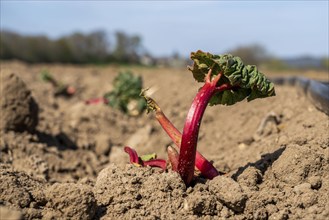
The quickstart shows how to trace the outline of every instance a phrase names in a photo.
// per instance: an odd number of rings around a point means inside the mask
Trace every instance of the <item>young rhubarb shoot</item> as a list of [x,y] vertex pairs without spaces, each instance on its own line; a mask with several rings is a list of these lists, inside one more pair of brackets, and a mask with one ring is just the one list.
[[136,151],[133,149],[127,146],[125,148],[124,146],[124,151],[129,154],[130,159],[130,163],[136,166],[140,166],[144,167],[145,166],[158,167],[162,169],[162,170],[166,170],[166,161],[162,159],[156,159],[156,154],[154,154],[144,155],[139,157]]
[[120,72],[115,78],[113,82],[113,91],[109,92],[104,95],[104,99],[106,99],[106,104],[112,107],[120,110],[123,112],[133,116],[136,116],[140,114],[144,111],[146,107],[146,103],[144,99],[140,95],[143,85],[143,81],[141,76],[135,76],[131,71],[127,71],[123,72]]
[[186,118],[181,141],[181,145],[178,164],[178,171],[186,185],[189,185],[193,178],[194,172],[194,167],[196,164],[196,152],[199,130],[204,112],[208,104],[213,105],[221,104],[226,105],[232,105],[246,98],[250,101],[257,98],[263,98],[275,95],[274,85],[261,73],[252,65],[244,65],[241,59],[230,54],[220,55],[214,55],[200,51],[191,53],[191,58],[194,62],[193,67],[188,69],[193,73],[194,78],[199,82],[203,82],[204,84],[195,97]]
[[103,97],[94,98],[86,100],[85,104],[89,105],[104,104],[110,106],[123,112],[131,116],[137,116],[141,114],[145,110],[146,106],[145,99],[139,96],[142,89],[143,81],[141,76],[135,76],[131,71],[126,71],[124,72],[120,72],[114,79],[112,83],[113,87],[112,91],[105,93]]
[[[148,112],[153,111],[155,112],[155,116],[157,120],[164,130],[179,149],[181,145],[182,134],[180,132],[171,122],[166,116],[161,109],[157,103],[151,98],[146,95],[144,90],[141,94],[142,97],[144,97],[147,103],[147,108]],[[196,160],[195,164],[196,168],[200,171],[203,176],[208,179],[212,179],[220,174],[214,166],[201,154],[197,151],[196,154]],[[174,155],[173,151],[176,150],[172,147],[168,147],[167,152],[168,150],[168,155],[169,159],[173,166]],[[177,167],[174,169],[174,165],[172,169],[176,171]],[[178,162],[178,152],[177,154],[177,164]]]
[[73,96],[76,92],[76,88],[72,86],[68,85],[65,84],[56,80],[47,70],[43,70],[40,75],[41,79],[46,82],[49,82],[55,89],[54,95],[57,96],[64,96],[68,97]]

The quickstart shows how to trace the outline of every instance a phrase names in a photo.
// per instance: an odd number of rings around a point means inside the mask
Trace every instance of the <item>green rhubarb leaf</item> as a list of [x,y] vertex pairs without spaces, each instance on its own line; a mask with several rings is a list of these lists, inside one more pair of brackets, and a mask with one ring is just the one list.
[[215,105],[219,104],[228,105],[232,105],[247,98],[248,102],[257,98],[263,98],[273,96],[275,95],[274,84],[265,77],[263,73],[259,72],[256,66],[252,65],[244,65],[242,61],[239,57],[229,54],[219,55],[215,55],[208,53],[199,50],[199,51],[191,53],[191,58],[194,62],[192,67],[188,67],[192,73],[194,78],[199,82],[205,82],[205,77],[211,68],[213,77],[219,74],[223,74],[217,85],[218,86],[225,84],[229,84],[234,87],[230,90],[218,92],[212,98],[209,105]]
[[243,88],[236,90],[229,90],[221,92],[216,93],[211,99],[209,103],[210,106],[217,105],[217,104],[228,105],[232,105],[236,103],[237,102],[244,100],[248,95],[250,93],[248,89],[241,89]]
[[156,153],[151,153],[153,154],[149,154],[140,156],[140,159],[145,162],[148,161],[152,160],[157,158],[157,157]]

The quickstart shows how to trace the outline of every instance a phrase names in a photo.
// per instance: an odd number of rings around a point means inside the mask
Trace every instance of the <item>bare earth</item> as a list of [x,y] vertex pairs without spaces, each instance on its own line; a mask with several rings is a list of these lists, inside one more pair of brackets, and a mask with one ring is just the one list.
[[[143,77],[145,87],[151,87],[157,91],[152,96],[175,125],[182,130],[186,114],[196,92],[201,85],[194,82],[190,72],[186,70],[114,66],[108,67],[61,65],[28,65],[16,62],[1,64],[1,131],[0,160],[0,219],[206,219],[329,219],[329,117],[316,109],[296,88],[287,86],[276,86],[277,96],[250,102],[245,101],[229,107],[221,106],[209,107],[204,116],[199,137],[198,150],[207,158],[212,161],[217,169],[228,174],[209,181],[197,177],[191,187],[186,188],[178,175],[172,171],[162,172],[156,168],[139,168],[129,164],[129,156],[122,150],[125,145],[135,148],[140,155],[156,152],[159,158],[166,158],[166,146],[173,144],[151,114],[137,117],[130,117],[105,105],[85,105],[84,100],[101,96],[112,89],[112,81],[119,71],[129,69]],[[54,97],[52,86],[40,80],[39,74],[45,68],[57,78],[77,87],[77,94],[71,98]],[[328,76],[314,73],[318,79]]]

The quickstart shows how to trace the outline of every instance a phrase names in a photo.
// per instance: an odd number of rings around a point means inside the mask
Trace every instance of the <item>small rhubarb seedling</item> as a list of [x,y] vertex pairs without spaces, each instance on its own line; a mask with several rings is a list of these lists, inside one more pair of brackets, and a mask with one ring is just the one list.
[[136,151],[133,149],[127,146],[125,148],[124,146],[124,151],[129,154],[130,159],[130,163],[136,166],[140,167],[140,166],[144,167],[145,166],[158,167],[165,171],[166,167],[166,161],[162,159],[156,159],[156,154],[154,154],[144,155],[139,157]]
[[95,98],[89,99],[85,101],[85,104],[90,105],[103,104],[107,104],[108,102],[106,98],[102,97],[98,98]]
[[194,167],[200,170],[201,174],[207,178],[210,179],[220,174],[213,166],[210,162],[205,159],[201,154],[197,152],[197,146],[199,130],[206,107],[220,104],[225,105],[232,105],[245,99],[249,101],[259,98],[265,98],[275,95],[274,85],[253,65],[244,65],[240,58],[229,54],[219,55],[214,55],[200,51],[191,53],[191,58],[194,62],[193,66],[189,68],[197,82],[205,83],[197,93],[188,112],[182,134],[180,133],[163,113],[154,100],[142,94],[147,101],[150,110],[154,111],[157,119],[163,128],[175,144],[180,148],[179,153],[172,147],[168,147],[168,156],[174,170],[179,173],[186,185],[190,185],[194,175]]
[[68,85],[65,84],[56,80],[48,71],[44,70],[43,70],[40,75],[41,79],[46,82],[49,82],[55,89],[54,95],[57,96],[64,96],[68,97],[73,96],[76,92],[76,88],[72,86]]
[[132,116],[136,116],[141,114],[146,108],[146,103],[144,98],[140,97],[139,93],[140,94],[142,90],[143,82],[141,76],[135,76],[131,71],[127,71],[123,72],[120,72],[115,78],[112,84],[113,86],[113,90],[106,93],[103,97],[90,99],[84,102],[89,105],[102,103],[108,105],[125,113]]

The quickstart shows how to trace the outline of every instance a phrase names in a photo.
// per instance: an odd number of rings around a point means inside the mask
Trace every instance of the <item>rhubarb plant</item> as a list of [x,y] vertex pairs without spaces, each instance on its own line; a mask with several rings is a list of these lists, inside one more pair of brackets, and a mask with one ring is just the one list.
[[57,80],[46,70],[42,70],[40,74],[40,78],[45,82],[47,82],[51,84],[55,89],[54,95],[57,96],[64,96],[69,97],[73,96],[76,92],[76,88],[70,85],[64,84],[64,83]]
[[145,166],[158,167],[165,171],[166,167],[166,161],[162,159],[158,159],[155,157],[157,157],[155,153],[141,156],[138,156],[137,152],[133,149],[127,146],[124,149],[125,152],[129,154],[130,159],[130,163],[136,166]]
[[192,67],[188,67],[197,82],[204,83],[197,93],[188,112],[182,134],[179,132],[164,114],[157,103],[152,99],[144,94],[142,94],[146,100],[148,105],[148,109],[155,112],[157,120],[175,144],[179,149],[179,151],[172,147],[168,147],[168,157],[173,169],[179,173],[186,185],[190,185],[194,175],[194,166],[198,169],[204,177],[211,179],[220,174],[212,164],[203,156],[197,150],[197,146],[199,130],[204,112],[207,106],[222,105],[232,105],[245,99],[249,101],[259,98],[265,98],[275,95],[274,85],[253,65],[244,65],[240,58],[229,54],[219,55],[199,51],[191,53],[191,58],[194,62]]
[[84,102],[89,105],[94,104],[102,103],[108,105],[125,113],[132,116],[136,116],[141,114],[146,108],[146,104],[145,99],[139,96],[142,90],[143,82],[141,76],[136,76],[131,72],[129,71],[120,72],[114,79],[113,84],[113,90],[104,94],[104,96],[100,98],[92,98]]
[[131,71],[126,71],[124,72],[120,72],[113,82],[113,90],[105,94],[104,97],[107,101],[107,104],[114,108],[118,109],[126,113],[133,115],[137,115],[141,113],[146,107],[146,103],[144,99],[138,95],[141,93],[143,82],[141,76],[135,76]]

